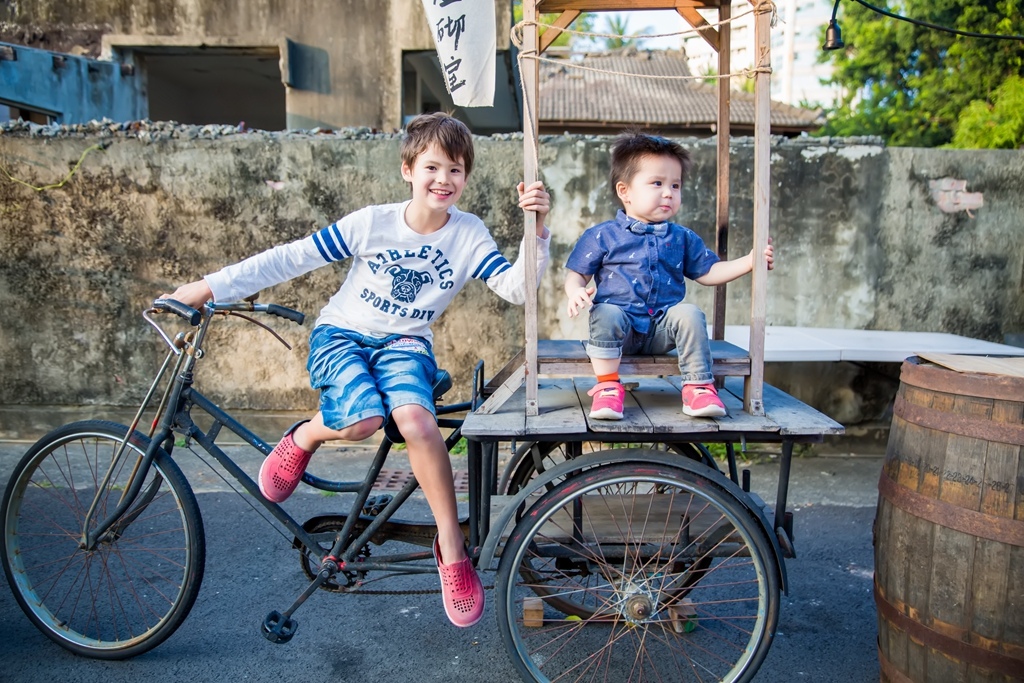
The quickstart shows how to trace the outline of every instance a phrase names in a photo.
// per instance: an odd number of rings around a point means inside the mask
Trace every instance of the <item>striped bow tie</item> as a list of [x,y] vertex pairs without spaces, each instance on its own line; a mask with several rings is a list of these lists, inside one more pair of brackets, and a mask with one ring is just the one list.
[[649,224],[636,220],[635,220],[628,225],[629,230],[635,234],[641,235],[648,234],[652,234],[656,236],[664,236],[667,232],[667,223]]

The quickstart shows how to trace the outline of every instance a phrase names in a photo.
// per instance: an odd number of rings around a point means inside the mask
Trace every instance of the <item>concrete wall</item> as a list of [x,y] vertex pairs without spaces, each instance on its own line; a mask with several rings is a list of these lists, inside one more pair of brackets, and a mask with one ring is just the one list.
[[[367,126],[382,130],[400,129],[402,52],[406,50],[431,50],[435,48],[420,0],[252,0],[248,2],[221,2],[217,0],[140,0],[130,3],[114,0],[23,0],[0,7],[0,20],[15,25],[32,25],[61,30],[85,24],[102,27],[106,49],[159,48],[210,45],[284,48],[286,38],[319,58],[306,60],[306,67],[320,69],[322,73],[305,74],[301,81],[319,83],[316,89],[293,87],[287,93],[288,128],[307,129],[318,127]],[[495,0],[497,49],[508,49],[511,20],[511,0]]]
[[[403,200],[409,191],[399,177],[398,136],[235,133],[136,127],[121,132],[102,131],[110,147],[91,153],[66,185],[42,193],[0,177],[0,406],[130,405],[139,400],[162,352],[160,341],[139,315],[150,300],[175,286],[286,240],[296,239],[364,204]],[[775,140],[772,159],[772,230],[778,266],[769,279],[768,324],[949,332],[995,341],[1024,330],[1024,192],[1024,152],[888,149],[861,141],[804,140]],[[289,353],[260,328],[230,321],[217,326],[199,381],[199,388],[232,407],[268,410],[309,410],[317,404],[305,373],[306,337],[319,309],[337,287],[347,268],[336,264],[264,293],[261,299],[304,310],[311,321],[301,329],[284,322],[273,324],[296,348]],[[564,316],[561,265],[579,232],[612,212],[606,181],[610,138],[553,137],[542,139],[541,170],[552,193],[552,261],[540,290],[539,319],[541,338],[581,338],[585,326]],[[435,326],[437,356],[456,378],[456,395],[466,396],[474,362],[483,357],[491,375],[522,346],[523,312],[472,282]],[[478,161],[461,206],[482,216],[508,257],[513,258],[523,228],[513,189],[522,169],[522,139],[478,138]],[[38,186],[60,181],[98,136],[76,130],[46,138],[0,129],[0,162],[14,177]],[[711,241],[714,209],[714,140],[686,140],[695,157],[695,176],[686,183],[680,219]],[[750,250],[753,156],[751,142],[741,138],[732,145],[732,255]],[[746,324],[749,313],[749,278],[730,286],[728,323]],[[841,404],[850,387],[842,385],[823,400],[851,422],[865,416]],[[929,184],[944,178],[965,180],[965,191],[940,193]],[[689,297],[710,311],[711,290],[692,284]],[[983,205],[967,213],[949,202],[976,203],[980,192]]]
[[0,101],[53,115],[55,122],[66,124],[85,122],[106,117],[115,120],[131,121],[142,118],[142,99],[135,75],[130,71],[123,71],[120,64],[67,55],[58,56],[48,51],[12,45],[14,60],[0,60]]

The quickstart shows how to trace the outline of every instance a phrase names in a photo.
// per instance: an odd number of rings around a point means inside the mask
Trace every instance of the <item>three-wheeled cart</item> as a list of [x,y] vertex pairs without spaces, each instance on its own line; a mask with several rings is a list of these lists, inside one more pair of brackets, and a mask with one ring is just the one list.
[[[843,431],[839,424],[763,381],[767,267],[762,255],[768,243],[770,22],[773,4],[753,1],[756,94],[752,301],[748,350],[724,342],[725,287],[716,288],[712,346],[715,376],[730,415],[716,419],[687,417],[680,410],[681,383],[675,356],[624,357],[619,370],[628,389],[623,420],[613,422],[590,419],[588,390],[595,384],[582,341],[537,339],[536,296],[527,294],[524,350],[486,382],[480,365],[474,385],[473,410],[466,418],[461,432],[470,440],[470,479],[494,484],[470,494],[471,544],[481,543],[478,567],[489,567],[499,556],[495,600],[499,625],[517,667],[526,680],[627,680],[746,681],[753,677],[772,643],[779,612],[779,593],[787,588],[784,558],[795,556],[791,513],[787,512],[788,477],[794,446]],[[524,95],[525,181],[537,180],[537,65],[546,47],[584,11],[667,9],[678,11],[719,54],[719,74],[730,74],[730,2],[691,0],[524,0],[520,61]],[[750,490],[748,474],[737,467],[736,444],[777,442],[781,447],[779,483],[773,509]],[[721,78],[719,84],[716,250],[725,258],[728,238],[729,79]],[[525,239],[526,282],[535,281],[535,241]],[[719,21],[711,26],[697,9],[717,9]],[[557,14],[541,36],[538,16]],[[536,220],[528,212],[524,233],[533,235]],[[498,452],[513,453],[499,473]]]

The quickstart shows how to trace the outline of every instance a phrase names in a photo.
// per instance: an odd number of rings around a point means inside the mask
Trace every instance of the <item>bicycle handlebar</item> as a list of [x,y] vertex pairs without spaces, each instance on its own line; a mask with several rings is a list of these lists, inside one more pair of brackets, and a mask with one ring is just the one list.
[[267,313],[288,319],[302,326],[305,317],[303,313],[275,304],[267,304],[266,307]]
[[[248,301],[223,303],[209,302],[205,305],[214,311],[232,312],[230,311],[265,313],[290,320],[300,325],[304,323],[305,316],[301,312],[275,304],[257,304]],[[160,311],[172,312],[183,318],[192,326],[197,326],[201,321],[202,313],[178,301],[169,299],[154,299],[153,308]]]
[[201,320],[201,312],[173,299],[165,299],[159,298],[153,301],[153,308],[159,311],[167,312],[171,312],[183,318],[192,326],[197,326]]

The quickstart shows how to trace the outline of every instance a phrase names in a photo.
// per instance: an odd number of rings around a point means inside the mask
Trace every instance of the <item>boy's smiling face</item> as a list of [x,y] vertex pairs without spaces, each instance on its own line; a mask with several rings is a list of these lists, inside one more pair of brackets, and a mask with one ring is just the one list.
[[681,200],[682,167],[678,159],[672,156],[648,155],[638,161],[638,170],[628,183],[621,181],[616,184],[616,191],[627,215],[647,223],[662,223],[671,219],[680,208]]
[[411,167],[407,163],[402,164],[402,178],[411,184],[412,192],[412,202],[418,210],[427,210],[431,212],[447,212],[459,200],[466,184],[467,176],[462,159],[453,160],[436,144],[431,144],[417,157]]

